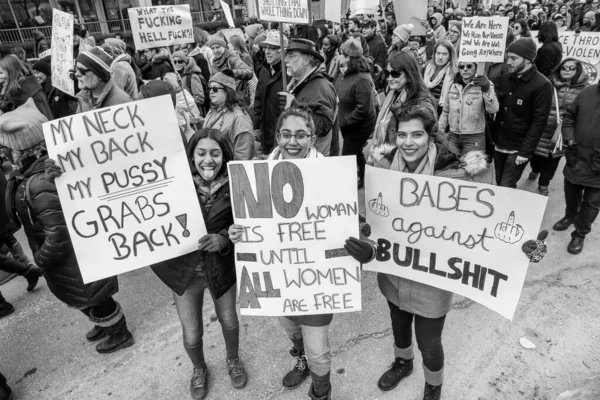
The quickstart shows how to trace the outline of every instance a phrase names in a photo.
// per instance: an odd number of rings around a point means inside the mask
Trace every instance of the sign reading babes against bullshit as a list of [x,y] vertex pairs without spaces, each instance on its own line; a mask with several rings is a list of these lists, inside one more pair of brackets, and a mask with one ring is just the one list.
[[524,242],[537,237],[548,198],[530,192],[466,181],[392,171],[367,166],[365,199],[367,221],[371,227],[370,238],[378,243],[378,249],[375,260],[363,266],[364,269],[398,276],[449,291],[469,298],[512,320],[521,292],[529,263],[529,259],[521,249]]
[[206,232],[205,226],[170,96],[163,96],[86,112],[43,124],[45,140],[49,155],[65,172],[55,180],[66,222],[84,282],[87,283],[143,267],[197,250],[199,240]]
[[238,295],[242,315],[291,316],[361,311],[361,277],[360,264],[344,250],[345,240],[350,236],[358,237],[358,220],[359,208],[357,196],[356,162],[353,157],[327,158],[277,161],[233,162],[228,163],[235,223],[244,226],[243,240],[235,245]]

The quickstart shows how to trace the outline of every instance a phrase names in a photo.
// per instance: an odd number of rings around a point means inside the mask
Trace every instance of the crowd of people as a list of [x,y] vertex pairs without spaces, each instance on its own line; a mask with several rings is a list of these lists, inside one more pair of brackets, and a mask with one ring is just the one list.
[[[113,297],[119,289],[117,276],[84,285],[53,180],[63,172],[48,156],[41,126],[45,121],[165,94],[171,97],[208,233],[199,239],[199,251],[152,265],[153,272],[172,290],[183,333],[183,344],[193,366],[189,395],[196,400],[208,396],[208,367],[204,359],[202,310],[204,293],[207,288],[215,305],[226,348],[226,363],[233,388],[242,389],[249,379],[241,359],[233,245],[242,239],[243,227],[233,224],[227,169],[228,161],[260,159],[310,159],[348,155],[357,157],[357,188],[364,186],[366,164],[407,173],[432,175],[515,188],[527,165],[531,163],[530,181],[537,181],[538,194],[546,196],[562,157],[566,157],[564,176],[565,216],[552,227],[559,232],[575,225],[567,251],[578,255],[600,208],[600,88],[591,81],[581,60],[564,57],[558,33],[567,29],[590,32],[599,31],[598,0],[497,3],[487,9],[479,2],[469,3],[463,11],[450,1],[429,8],[421,23],[426,35],[415,37],[413,24],[397,24],[392,1],[376,16],[354,16],[337,25],[320,20],[308,26],[256,22],[242,27],[245,37],[194,29],[194,42],[185,45],[137,50],[121,38],[105,38],[102,43],[77,27],[72,74],[77,94],[72,98],[51,85],[51,56],[28,62],[22,49],[14,48],[0,57],[0,144],[4,165],[14,169],[7,180],[0,173],[0,269],[23,276],[31,292],[43,274],[52,293],[67,306],[81,310],[93,325],[86,337],[102,354],[118,351],[134,344],[122,307]],[[394,341],[394,361],[377,383],[382,391],[392,390],[413,371],[412,323],[422,356],[425,379],[424,399],[441,399],[444,361],[442,330],[452,303],[452,293],[382,272],[378,277],[379,288],[389,304]],[[279,317],[281,325],[291,341],[295,365],[282,379],[283,386],[293,389],[311,376],[310,399],[331,399],[331,358],[328,333],[333,314],[300,317]],[[504,63],[459,62],[463,17],[510,17]],[[374,260],[378,247],[364,237],[347,239],[345,249],[362,264]],[[544,257],[546,232],[523,245],[523,250],[534,263]],[[13,235],[23,227],[34,258],[30,261]],[[0,319],[14,312],[14,307],[0,295]],[[11,390],[0,373],[0,400],[11,399]],[[537,29],[540,48],[530,36]]]

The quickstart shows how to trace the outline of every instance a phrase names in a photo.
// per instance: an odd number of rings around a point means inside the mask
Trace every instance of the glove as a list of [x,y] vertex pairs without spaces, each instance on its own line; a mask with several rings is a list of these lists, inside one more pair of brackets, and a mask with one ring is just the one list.
[[543,229],[538,235],[537,240],[529,240],[525,242],[522,246],[522,251],[527,255],[531,262],[536,263],[540,262],[543,259],[547,252],[547,245],[545,241],[548,235],[548,231]]
[[54,183],[55,179],[63,174],[63,171],[61,167],[57,165],[55,160],[48,158],[45,162],[45,178],[47,182]]
[[75,75],[76,71],[75,69],[71,69],[67,72],[69,72],[69,76],[71,80],[76,81],[77,79]]
[[293,106],[296,102],[295,103],[295,98],[292,94],[285,92],[277,92],[280,106],[283,110],[286,110]]
[[488,76],[482,75],[476,75],[473,80],[474,85],[479,86],[480,86],[483,92],[488,92],[491,86],[491,83],[487,77]]
[[198,249],[201,251],[215,252],[223,250],[228,244],[228,239],[224,236],[220,234],[207,234],[198,240],[199,245]]
[[372,245],[365,241],[357,239],[353,237],[349,237],[345,242],[344,247],[349,254],[358,261],[362,264],[369,262],[373,258],[373,254],[374,250]]
[[234,77],[234,73],[232,69],[228,68],[224,68],[226,69],[221,70],[222,73],[228,76],[233,77]]

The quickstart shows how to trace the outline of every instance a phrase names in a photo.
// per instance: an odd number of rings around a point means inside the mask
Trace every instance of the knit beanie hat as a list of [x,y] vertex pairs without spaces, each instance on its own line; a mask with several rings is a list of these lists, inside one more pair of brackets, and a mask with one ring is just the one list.
[[254,39],[254,44],[260,45],[263,42],[267,39],[267,37],[265,33],[263,32]]
[[84,51],[88,51],[92,48],[96,46],[96,41],[94,36],[90,35],[90,36],[85,37],[81,43],[81,46]]
[[264,31],[264,27],[260,24],[252,24],[254,25],[250,25],[245,28],[245,31],[248,36],[249,37],[253,39],[255,38]]
[[109,38],[105,39],[104,44],[111,47],[112,49],[112,53],[115,57],[116,56],[123,54],[126,52],[126,44],[123,40],[115,38]]
[[414,25],[409,23],[410,24],[404,24],[400,25],[394,29],[393,34],[398,35],[403,42],[408,42],[414,28]]
[[158,97],[162,95],[170,95],[175,106],[176,102],[176,93],[171,84],[167,82],[160,80],[152,80],[147,83],[141,87],[140,92],[139,98],[140,100],[154,97]]
[[340,49],[342,53],[350,57],[360,57],[363,52],[362,46],[359,40],[354,38],[350,38],[341,45]]
[[42,58],[37,61],[33,64],[33,70],[38,71],[43,73],[47,76],[51,76],[51,58],[52,57],[49,56]]
[[106,82],[110,80],[111,74],[111,67],[112,59],[104,50],[99,47],[95,47],[90,50],[79,54],[76,61],[89,69],[103,81]]
[[226,48],[227,47],[227,43],[225,39],[222,36],[218,35],[210,35],[208,41],[206,44],[209,48],[213,46],[214,45],[218,45]]
[[218,84],[227,89],[231,91],[236,91],[236,83],[234,78],[221,72],[219,72],[211,77],[209,83],[214,83]]
[[511,52],[519,56],[531,61],[535,60],[537,53],[537,47],[533,39],[524,37],[515,41],[507,47],[507,52]]
[[174,59],[178,58],[184,61],[185,62],[187,62],[187,57],[184,51],[179,50],[172,53],[172,58]]
[[44,136],[42,126],[43,123],[48,122],[47,118],[39,111],[35,105],[33,98],[29,98],[23,105],[11,112],[8,112],[0,116],[0,145],[10,149],[20,151],[32,148],[44,141]]
[[454,10],[451,8],[446,8],[445,13],[449,14],[453,14]]

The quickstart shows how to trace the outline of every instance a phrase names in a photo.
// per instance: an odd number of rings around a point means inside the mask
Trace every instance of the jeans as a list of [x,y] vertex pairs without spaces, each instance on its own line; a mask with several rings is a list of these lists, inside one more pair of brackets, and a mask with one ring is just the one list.
[[531,164],[532,172],[540,174],[538,181],[538,186],[548,186],[558,168],[561,158],[555,158],[551,156],[545,157],[534,155],[531,160]]
[[[206,278],[204,274],[198,274],[192,280],[184,293],[180,296],[173,292],[173,296],[180,321],[182,325],[184,347],[195,367],[206,368],[203,350],[203,317],[202,313],[203,307],[204,293],[207,288]],[[218,299],[213,299],[217,317],[220,322],[225,342],[228,360],[238,359],[239,339],[239,323],[236,308],[236,288],[234,284],[227,292]]]
[[421,351],[424,365],[431,371],[438,371],[442,369],[444,365],[444,354],[442,342],[442,333],[445,321],[445,316],[437,318],[428,318],[413,314],[406,311],[402,310],[392,303],[388,302],[392,324],[395,347],[402,349],[409,348],[412,344],[412,323],[414,317],[415,327],[415,334],[419,350]]
[[14,273],[22,276],[27,274],[32,268],[32,265],[27,265],[21,262],[6,255],[0,254],[0,270],[10,273]]
[[566,179],[564,181],[564,188],[566,204],[565,216],[574,221],[575,231],[570,235],[574,238],[585,238],[587,234],[591,231],[591,226],[598,215],[600,207],[600,189],[573,184]]
[[331,355],[329,345],[328,335],[329,325],[317,327],[299,324],[286,317],[278,317],[280,324],[286,331],[296,350],[303,351],[307,358],[309,367],[311,372],[319,376],[323,376],[330,372],[331,368]]
[[471,134],[458,134],[451,132],[449,134],[449,142],[455,146],[459,151],[461,156],[466,154],[470,151],[474,150],[478,150],[485,151],[485,133]]
[[496,173],[496,185],[505,187],[516,188],[519,180],[527,164],[527,161],[517,166],[515,162],[518,154],[508,154],[496,151],[494,155],[494,165]]

